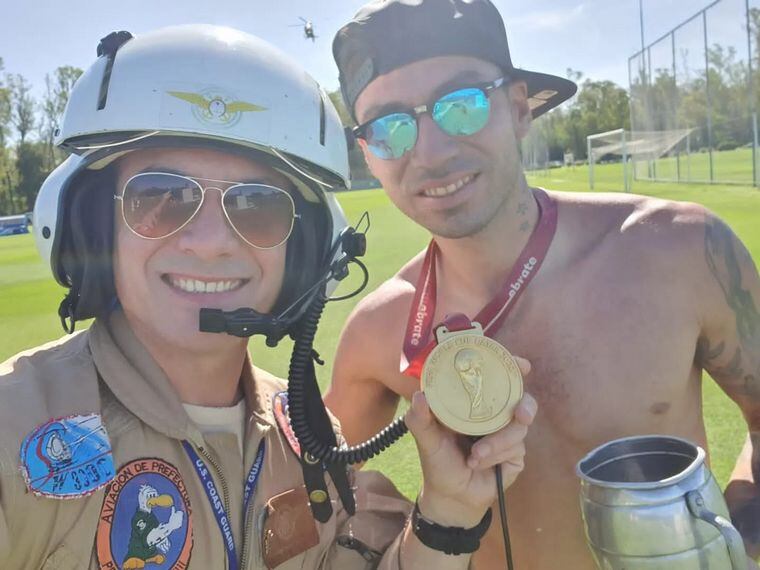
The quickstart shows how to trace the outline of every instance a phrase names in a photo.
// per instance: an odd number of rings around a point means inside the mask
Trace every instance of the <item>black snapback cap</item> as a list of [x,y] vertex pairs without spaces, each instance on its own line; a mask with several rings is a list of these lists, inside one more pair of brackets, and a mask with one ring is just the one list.
[[577,84],[561,77],[514,68],[512,63],[504,23],[496,7],[488,0],[373,0],[361,8],[350,22],[339,30],[333,42],[333,53],[338,68],[342,95],[353,116],[356,99],[372,80],[395,69],[416,61],[439,56],[456,55],[470,56],[496,64],[510,80],[524,80],[527,84],[530,105],[534,119],[576,94]]

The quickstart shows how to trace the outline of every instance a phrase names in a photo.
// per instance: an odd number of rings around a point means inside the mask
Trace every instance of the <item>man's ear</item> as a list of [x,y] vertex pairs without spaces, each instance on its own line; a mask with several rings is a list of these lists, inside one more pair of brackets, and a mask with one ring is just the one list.
[[508,88],[508,95],[510,99],[513,123],[517,139],[522,140],[529,132],[532,121],[532,114],[529,103],[528,97],[527,84],[523,81],[519,81],[511,84]]

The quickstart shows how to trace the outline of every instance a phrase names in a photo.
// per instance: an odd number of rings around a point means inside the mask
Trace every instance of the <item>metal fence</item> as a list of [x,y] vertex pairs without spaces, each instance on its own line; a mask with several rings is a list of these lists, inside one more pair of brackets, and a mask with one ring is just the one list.
[[635,131],[671,131],[689,129],[689,136],[663,156],[656,159],[635,162],[634,169],[636,179],[661,180],[684,182],[758,184],[758,97],[760,86],[760,0],[717,0],[631,57],[628,63],[630,92],[631,129]]

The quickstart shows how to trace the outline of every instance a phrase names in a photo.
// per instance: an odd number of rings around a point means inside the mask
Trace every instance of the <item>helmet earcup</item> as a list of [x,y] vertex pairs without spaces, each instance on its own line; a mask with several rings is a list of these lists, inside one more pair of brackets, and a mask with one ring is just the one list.
[[72,182],[75,188],[65,206],[62,220],[60,258],[61,269],[71,288],[67,298],[76,321],[106,315],[113,307],[116,296],[112,261],[114,226],[114,207],[113,192],[116,176],[115,169],[109,166],[101,171],[85,171]]
[[310,288],[314,285],[321,276],[320,272],[325,271],[328,262],[327,257],[329,253],[331,222],[328,210],[324,205],[311,203],[305,200],[296,191],[293,195],[296,206],[296,210],[300,216],[288,241],[283,286],[271,314],[279,314],[291,305]]

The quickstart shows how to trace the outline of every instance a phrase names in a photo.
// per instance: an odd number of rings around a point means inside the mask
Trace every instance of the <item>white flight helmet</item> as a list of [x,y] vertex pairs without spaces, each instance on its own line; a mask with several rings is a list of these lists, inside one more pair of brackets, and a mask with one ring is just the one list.
[[[35,203],[34,230],[38,248],[59,283],[72,289],[68,301],[74,305],[81,293],[63,265],[68,206],[80,176],[100,170],[117,158],[135,149],[163,146],[209,146],[252,154],[290,178],[307,203],[322,208],[331,227],[324,234],[327,241],[320,249],[327,253],[348,223],[330,190],[348,188],[349,172],[345,134],[339,116],[324,90],[293,60],[263,40],[234,29],[208,25],[190,25],[165,28],[135,37],[127,32],[114,32],[99,42],[97,61],[75,82],[55,143],[73,154],[45,180]],[[77,312],[68,306],[70,318]],[[76,315],[77,319],[94,315]]]
[[191,25],[165,28],[133,38],[126,31],[112,34],[101,41],[96,62],[81,76],[71,94],[56,144],[78,154],[92,152],[101,146],[164,133],[204,136],[254,147],[284,158],[294,157],[298,165],[303,161],[314,177],[329,185],[346,184],[349,173],[344,131],[337,113],[323,89],[293,60],[263,40],[234,29],[207,25]]

